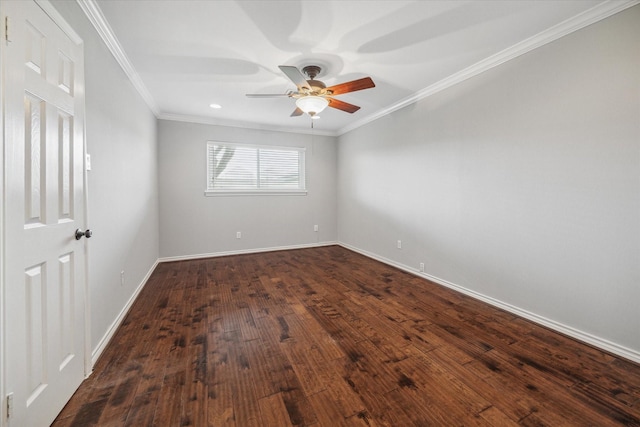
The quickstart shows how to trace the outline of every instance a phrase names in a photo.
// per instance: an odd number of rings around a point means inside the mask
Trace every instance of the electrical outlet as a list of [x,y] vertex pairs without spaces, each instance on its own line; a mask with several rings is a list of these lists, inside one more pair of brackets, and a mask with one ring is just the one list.
[[397,240],[397,248],[400,249],[402,248],[402,244],[401,240]]
[[121,286],[124,286],[125,284],[125,272],[124,270],[120,272]]
[[319,230],[319,229],[318,225],[314,225],[314,232],[318,232]]
[[419,270],[420,272],[424,272],[425,270],[425,264],[421,262],[419,265]]
[[241,239],[241,233],[239,230],[236,234],[236,238],[239,239]]

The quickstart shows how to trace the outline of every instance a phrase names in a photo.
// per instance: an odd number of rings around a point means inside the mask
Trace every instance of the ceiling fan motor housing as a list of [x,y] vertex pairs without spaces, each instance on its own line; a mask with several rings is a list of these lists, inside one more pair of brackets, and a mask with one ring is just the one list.
[[308,65],[310,66],[306,66],[301,70],[309,77],[308,83],[312,93],[319,94],[323,93],[323,91],[327,86],[321,81],[314,79],[321,71],[321,67],[313,65]]

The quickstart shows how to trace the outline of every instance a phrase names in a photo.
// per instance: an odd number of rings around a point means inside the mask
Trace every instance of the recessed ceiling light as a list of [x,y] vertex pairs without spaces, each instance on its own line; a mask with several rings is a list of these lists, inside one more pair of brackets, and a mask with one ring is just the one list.
[[210,107],[214,109],[221,109],[222,107],[222,106],[218,104],[213,103],[209,105],[211,106]]

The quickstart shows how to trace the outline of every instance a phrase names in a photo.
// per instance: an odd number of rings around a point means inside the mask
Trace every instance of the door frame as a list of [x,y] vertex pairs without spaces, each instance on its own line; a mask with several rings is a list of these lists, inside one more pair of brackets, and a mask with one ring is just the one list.
[[[4,254],[5,248],[4,218],[5,200],[4,168],[5,160],[4,151],[5,153],[4,99],[3,94],[0,103],[0,192],[2,199],[2,208],[0,208],[0,297],[1,302],[0,305],[0,403],[0,426],[4,427],[7,422],[7,405],[5,387],[6,370],[5,369],[5,324],[4,301],[6,300],[5,295],[5,258]],[[5,13],[0,2],[0,18],[2,23],[0,31],[0,93],[5,94],[5,59],[6,51],[5,47],[7,42],[5,19]]]
[[[5,256],[7,243],[5,232],[5,225],[4,210],[6,206],[5,199],[6,194],[5,183],[5,123],[4,98],[0,103],[0,191],[3,203],[0,212],[0,272],[0,294],[2,302],[0,308],[0,427],[8,426],[7,409],[7,387],[5,383],[6,373],[6,343],[5,294],[6,284],[5,277],[6,267]],[[84,370],[85,379],[92,373],[91,340],[91,325],[89,287],[89,247],[85,241],[84,290],[84,314],[85,346],[83,350]],[[88,224],[88,181],[86,163],[87,144],[86,139],[86,119],[84,73],[84,53],[78,70],[83,74],[83,86],[76,90],[80,92],[82,109],[80,118],[83,131],[83,181],[84,225]],[[65,34],[73,42],[84,52],[84,42],[80,36],[53,5],[49,0],[33,0]],[[5,94],[5,60],[7,41],[5,21],[5,10],[0,2],[0,15],[1,19],[0,28],[0,84]],[[11,32],[11,26],[9,22],[9,32]]]

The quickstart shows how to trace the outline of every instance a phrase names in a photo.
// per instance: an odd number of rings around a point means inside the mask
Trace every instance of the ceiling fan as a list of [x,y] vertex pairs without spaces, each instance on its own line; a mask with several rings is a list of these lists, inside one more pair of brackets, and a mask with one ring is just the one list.
[[375,87],[373,80],[369,77],[343,83],[328,87],[321,81],[314,79],[321,72],[321,68],[316,65],[309,65],[304,67],[301,71],[294,66],[288,66],[282,65],[278,67],[297,87],[297,91],[291,90],[283,94],[248,94],[245,96],[254,98],[269,97],[280,97],[284,96],[296,99],[296,108],[291,115],[292,117],[301,115],[305,113],[314,118],[319,118],[318,114],[328,106],[340,110],[350,113],[356,112],[361,107],[334,98],[334,96],[342,94]]

